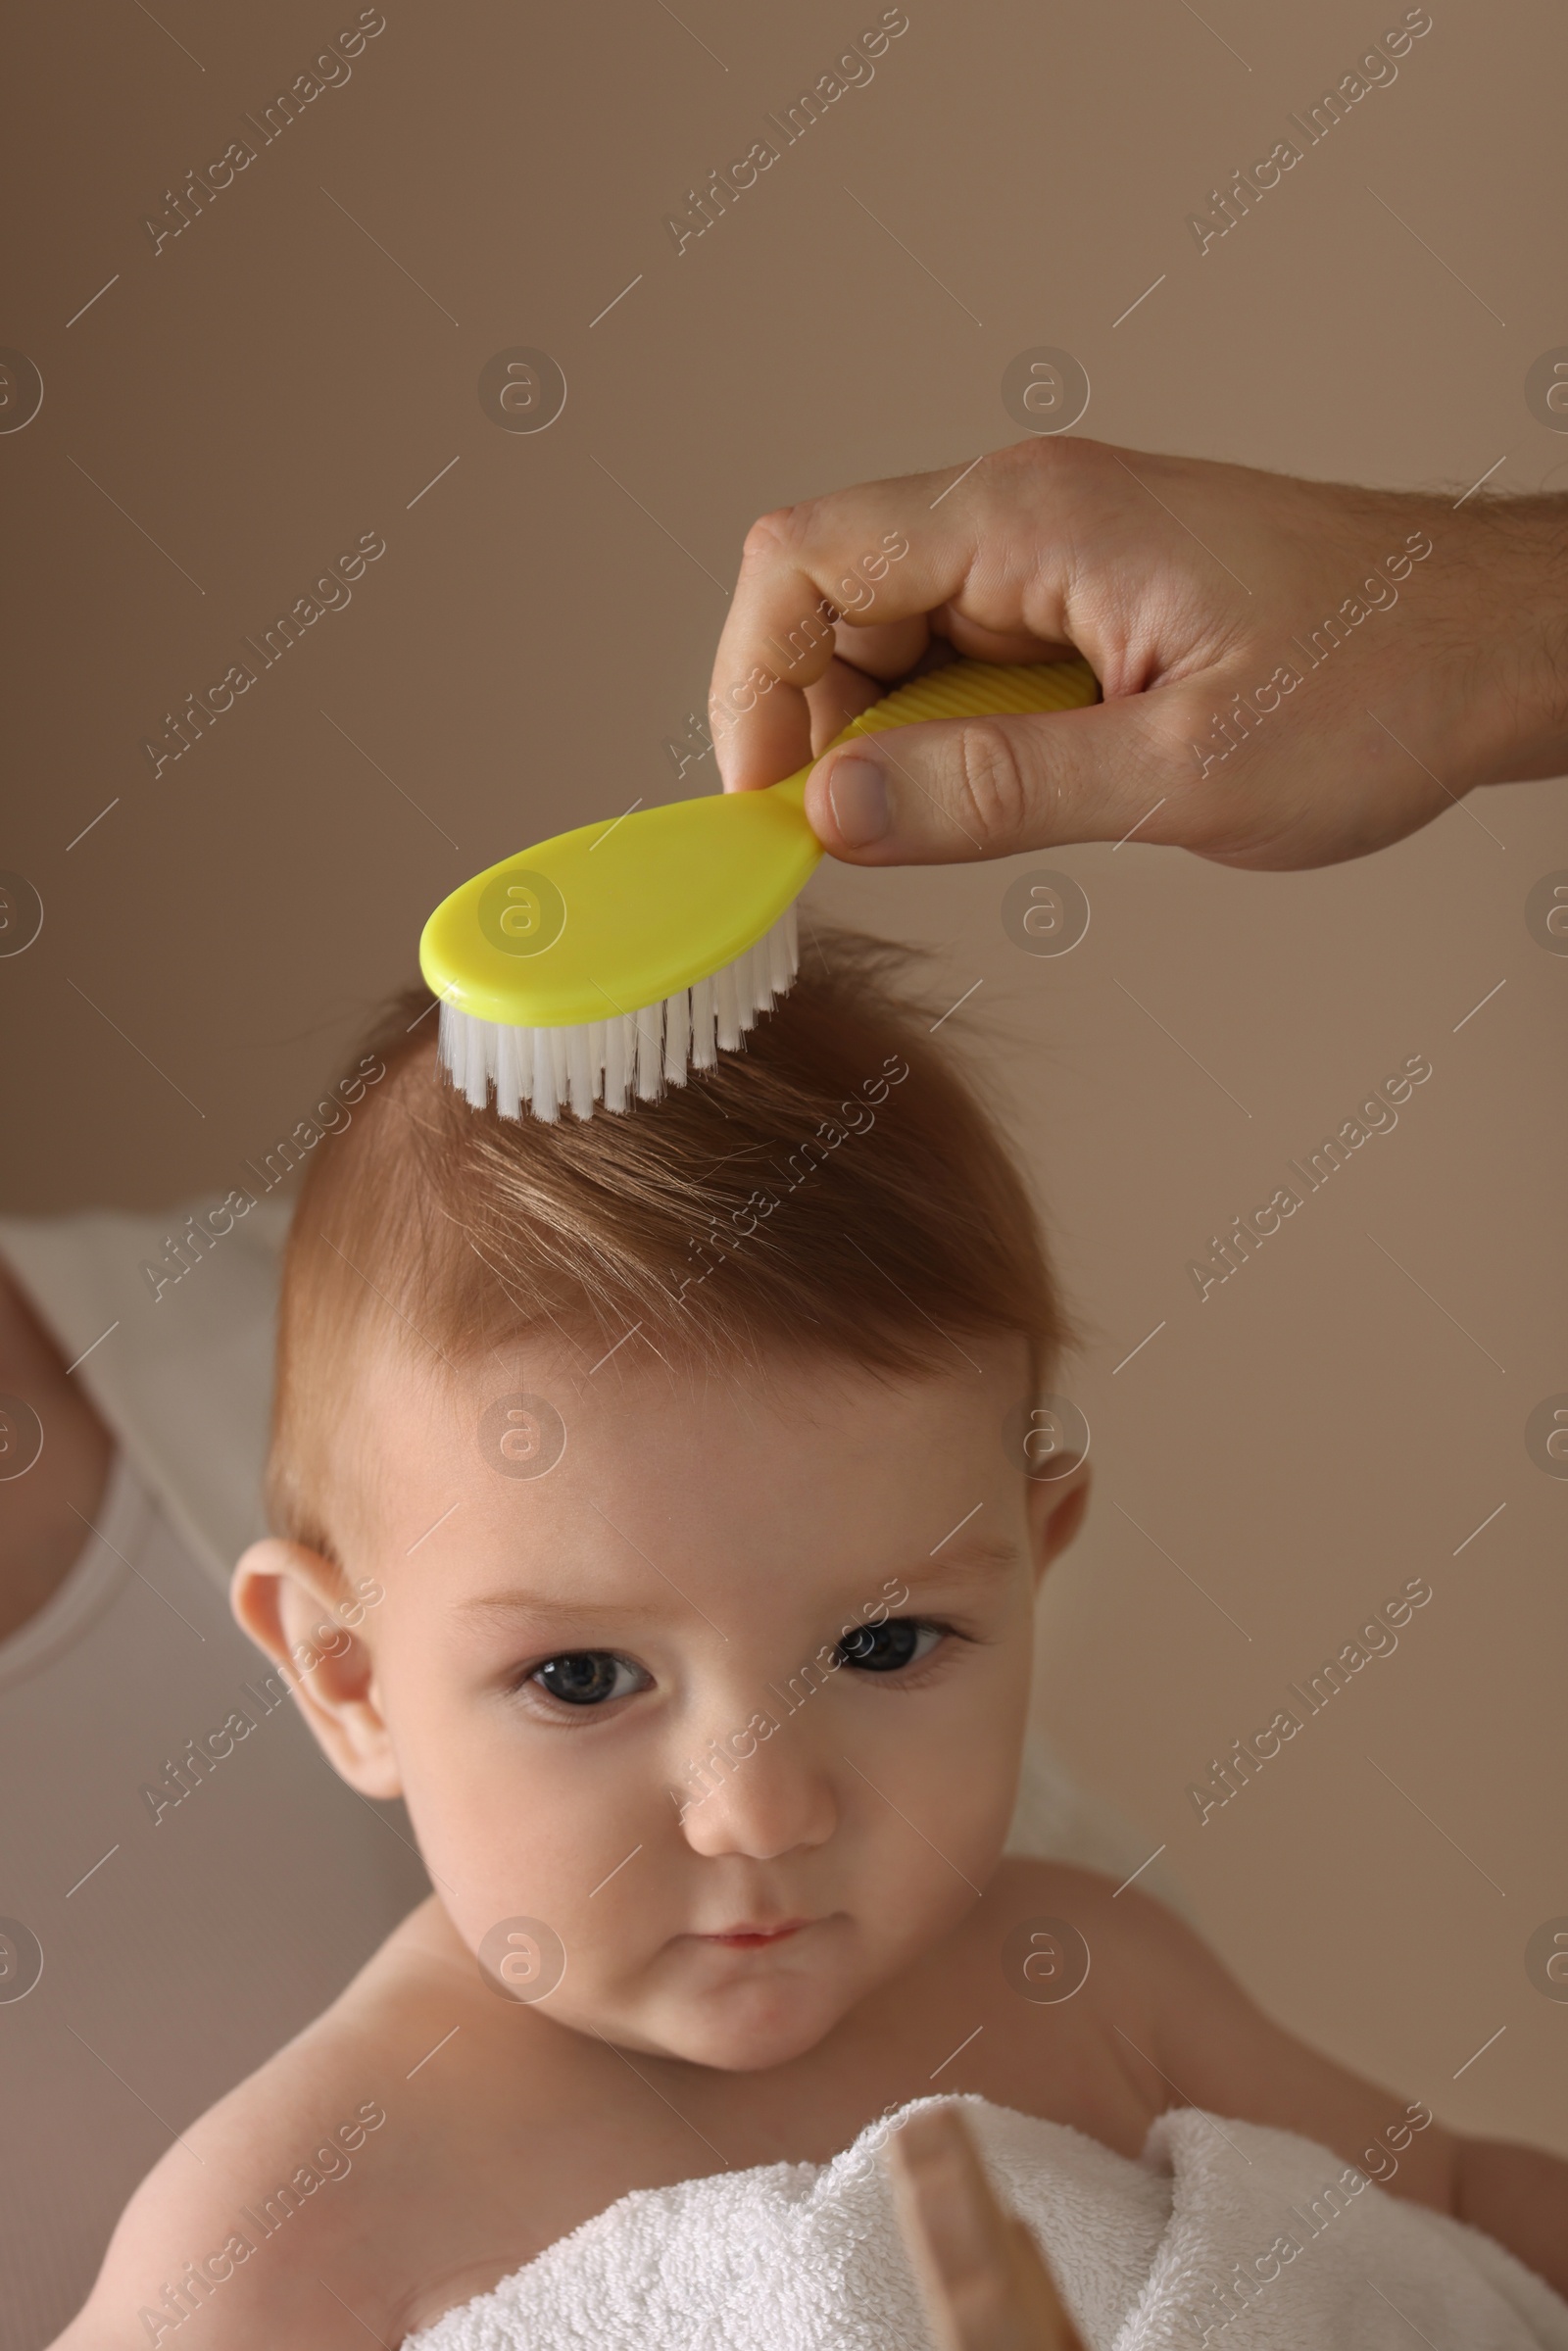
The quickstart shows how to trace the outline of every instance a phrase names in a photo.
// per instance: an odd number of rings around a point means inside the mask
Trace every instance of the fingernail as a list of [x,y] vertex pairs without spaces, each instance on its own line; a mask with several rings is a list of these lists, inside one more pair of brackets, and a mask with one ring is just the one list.
[[828,796],[836,827],[844,845],[853,849],[867,846],[885,836],[891,828],[891,808],[884,774],[879,762],[858,755],[838,758],[828,773]]

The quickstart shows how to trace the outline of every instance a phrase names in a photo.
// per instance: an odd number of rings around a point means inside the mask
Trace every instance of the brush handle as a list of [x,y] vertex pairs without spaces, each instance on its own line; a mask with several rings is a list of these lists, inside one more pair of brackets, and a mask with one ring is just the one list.
[[[901,726],[963,717],[1052,712],[1085,706],[1099,699],[1099,684],[1088,663],[1080,660],[1033,664],[991,664],[961,659],[895,690],[854,718],[834,739],[829,751],[852,740]],[[770,789],[803,806],[806,780],[816,763],[815,759]]]

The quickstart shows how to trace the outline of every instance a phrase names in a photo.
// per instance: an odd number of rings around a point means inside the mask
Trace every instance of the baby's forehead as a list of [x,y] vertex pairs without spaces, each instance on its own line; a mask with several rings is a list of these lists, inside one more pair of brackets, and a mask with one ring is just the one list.
[[765,1427],[786,1429],[801,1442],[852,1425],[892,1429],[962,1413],[962,1400],[980,1374],[975,1356],[1021,1357],[1022,1342],[975,1340],[953,1368],[894,1371],[792,1340],[754,1341],[726,1354],[677,1347],[666,1333],[628,1321],[618,1326],[533,1325],[522,1335],[458,1354],[384,1327],[363,1357],[356,1382],[358,1412],[402,1442],[443,1446],[466,1429],[487,1459],[486,1429],[509,1427],[513,1414],[612,1445],[649,1430],[726,1423],[734,1435]]
[[398,1344],[368,1361],[350,1414],[340,1473],[358,1487],[360,1510],[385,1552],[417,1558],[436,1545],[443,1515],[500,1562],[510,1543],[565,1544],[580,1573],[599,1581],[646,1550],[662,1568],[667,1546],[696,1546],[714,1574],[743,1589],[761,1560],[874,1555],[929,1551],[985,1495],[1007,1466],[994,1395],[1011,1396],[1014,1342],[977,1343],[990,1377],[962,1364],[954,1374],[892,1375],[796,1350],[728,1365],[669,1359],[631,1330],[616,1339],[585,1334],[585,1345],[558,1332],[452,1361]]

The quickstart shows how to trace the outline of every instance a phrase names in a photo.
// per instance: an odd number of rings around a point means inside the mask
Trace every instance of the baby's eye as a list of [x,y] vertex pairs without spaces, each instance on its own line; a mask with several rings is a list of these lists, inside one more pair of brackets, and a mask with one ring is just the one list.
[[921,1620],[891,1619],[879,1625],[861,1627],[839,1642],[839,1655],[844,1664],[874,1673],[893,1673],[924,1660],[945,1638],[945,1628]]
[[550,1658],[536,1668],[527,1678],[553,1697],[573,1707],[596,1706],[648,1686],[646,1674],[627,1660],[606,1651],[569,1652]]

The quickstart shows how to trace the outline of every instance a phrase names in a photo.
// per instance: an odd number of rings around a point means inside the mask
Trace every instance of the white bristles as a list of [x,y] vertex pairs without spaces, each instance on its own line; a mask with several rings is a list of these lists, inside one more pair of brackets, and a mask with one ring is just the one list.
[[579,1118],[590,1117],[596,1089],[595,1082],[597,1073],[590,1070],[589,1056],[590,1031],[595,1024],[589,1023],[563,1032],[566,1041],[567,1090],[570,1106]]
[[720,1050],[731,1051],[738,1049],[742,1033],[738,990],[738,965],[733,962],[722,967],[714,976],[716,1041]]
[[772,993],[775,998],[787,992],[793,980],[794,971],[785,922],[775,923],[766,935],[764,944],[768,954],[769,979]]
[[664,1056],[663,1071],[665,1083],[671,1085],[683,1085],[686,1079],[690,1029],[689,993],[682,991],[664,1002]]
[[464,1034],[466,1023],[456,1018],[449,1018],[448,1008],[443,1006],[438,1019],[438,1057],[451,1083],[461,1091],[461,1075],[459,1063],[464,1051]]
[[765,937],[754,945],[749,955],[748,963],[751,986],[751,1002],[754,1014],[772,1010],[773,995],[769,974],[769,959]]
[[716,1057],[714,1039],[714,983],[710,975],[695,983],[690,990],[691,1021],[691,1067],[702,1070],[713,1067]]
[[636,1088],[638,1099],[644,1101],[657,1100],[662,1090],[662,1002],[637,1010],[635,1017],[637,1036],[637,1063]]
[[464,1090],[470,1106],[481,1109],[486,1106],[488,1096],[488,1066],[496,1049],[499,1032],[494,1024],[474,1022],[474,1034],[469,1035],[465,1073]]
[[529,1042],[526,1032],[505,1026],[497,1026],[498,1049],[495,1085],[498,1115],[514,1120],[520,1120],[523,1096],[520,1073],[522,1048]]
[[[530,1105],[534,1115],[544,1121],[553,1123],[559,1115],[559,1099],[556,1083],[551,1032],[536,1032],[533,1036],[534,1048],[534,1085]],[[465,1019],[470,1016],[457,1014],[458,1018]],[[448,1017],[444,1009],[442,1017]]]
[[444,1003],[440,1008],[438,1056],[453,1086],[477,1110],[494,1101],[498,1115],[516,1121],[528,1114],[554,1124],[567,1107],[578,1120],[591,1117],[596,1101],[611,1112],[623,1113],[637,1102],[656,1102],[666,1088],[685,1084],[689,1072],[712,1068],[719,1053],[742,1049],[746,1035],[791,987],[799,966],[796,908],[793,905],[760,939],[716,972],[649,1006],[561,1029],[491,1023]]
[[626,1109],[627,1081],[626,1021],[619,1016],[607,1023],[607,1035],[603,1100],[607,1110],[619,1113]]

